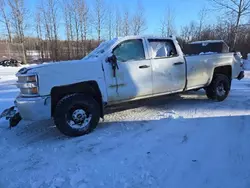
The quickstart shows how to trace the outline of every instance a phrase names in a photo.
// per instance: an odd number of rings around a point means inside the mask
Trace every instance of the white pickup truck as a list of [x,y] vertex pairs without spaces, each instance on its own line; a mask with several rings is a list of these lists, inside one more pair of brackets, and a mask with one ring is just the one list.
[[105,111],[105,107],[115,104],[129,101],[182,92],[195,89],[204,88],[208,98],[217,101],[222,101],[229,95],[231,84],[231,80],[235,78],[241,79],[245,76],[241,66],[241,60],[235,53],[227,53],[204,55],[189,56],[185,57],[176,39],[172,38],[149,37],[137,36],[130,36],[126,37],[118,38],[102,43],[92,52],[81,60],[44,64],[32,67],[22,68],[17,74],[18,80],[17,85],[20,89],[20,95],[15,99],[15,104],[21,116],[25,120],[41,120],[53,118],[55,124],[60,131],[66,135],[71,136],[79,136],[90,132],[95,129],[99,121],[100,117],[104,117]]

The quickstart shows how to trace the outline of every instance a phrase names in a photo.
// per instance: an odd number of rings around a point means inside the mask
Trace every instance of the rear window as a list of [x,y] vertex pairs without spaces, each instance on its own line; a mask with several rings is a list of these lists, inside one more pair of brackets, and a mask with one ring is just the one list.
[[172,40],[158,40],[150,39],[148,40],[150,45],[151,50],[152,58],[161,58],[172,57],[177,56],[177,52],[174,44]]

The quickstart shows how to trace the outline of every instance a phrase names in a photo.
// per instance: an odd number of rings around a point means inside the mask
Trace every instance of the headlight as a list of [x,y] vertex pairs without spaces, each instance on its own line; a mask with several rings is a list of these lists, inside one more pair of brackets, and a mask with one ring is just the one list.
[[18,76],[18,82],[22,83],[29,82],[37,82],[37,76],[36,75],[33,75],[29,76]]
[[38,88],[36,87],[32,88],[20,88],[21,94],[26,95],[37,95],[38,93]]
[[25,76],[23,75],[19,75],[18,78],[17,84],[16,84],[19,89],[20,87],[21,95],[26,96],[31,96],[38,95],[39,90],[38,83],[37,75],[29,75]]

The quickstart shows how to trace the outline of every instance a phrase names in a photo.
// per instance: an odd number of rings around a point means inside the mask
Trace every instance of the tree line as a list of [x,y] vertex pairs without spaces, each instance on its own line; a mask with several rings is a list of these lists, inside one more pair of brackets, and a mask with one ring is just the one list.
[[[92,6],[88,5],[85,0],[41,0],[37,2],[36,10],[31,13],[25,5],[25,0],[0,0],[0,23],[2,28],[4,28],[4,37],[10,43],[23,43],[26,50],[38,50],[41,55],[42,61],[51,60],[55,61],[73,59],[80,59],[96,47],[101,41],[110,39],[119,36],[136,35],[142,34],[149,27],[145,13],[143,1],[138,0],[133,11],[129,10],[125,7],[120,7],[111,3],[109,0],[94,0]],[[159,34],[163,36],[177,35],[181,45],[196,40],[221,39],[226,41],[232,50],[241,51],[245,56],[250,50],[250,25],[245,22],[246,19],[250,20],[250,0],[208,0],[214,9],[211,11],[222,10],[221,16],[217,20],[216,24],[207,24],[210,10],[203,8],[198,14],[198,22],[193,21],[182,27],[177,34],[177,28],[175,28],[175,12],[170,7],[165,10],[159,24]],[[31,36],[27,33],[33,31]],[[61,35],[65,36],[64,39],[60,38]]]
[[241,52],[244,58],[246,58],[248,53],[250,53],[250,0],[209,0],[213,7],[214,7],[214,11],[222,11],[222,15],[217,18],[216,24],[206,24],[206,20],[209,19],[208,10],[204,8],[199,12],[199,17],[198,22],[192,22],[182,28],[180,38],[181,43],[186,43],[191,41],[202,40],[216,40],[214,39],[224,40],[229,46],[232,51],[237,51]]

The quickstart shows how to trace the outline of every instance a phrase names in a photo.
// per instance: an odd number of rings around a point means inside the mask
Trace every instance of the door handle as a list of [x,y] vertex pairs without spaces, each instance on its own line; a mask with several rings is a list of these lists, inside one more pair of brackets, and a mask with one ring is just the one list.
[[147,65],[142,65],[138,67],[141,69],[146,68],[148,68],[151,66]]
[[178,62],[176,63],[172,64],[174,65],[181,65],[185,63],[183,62]]

